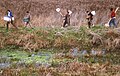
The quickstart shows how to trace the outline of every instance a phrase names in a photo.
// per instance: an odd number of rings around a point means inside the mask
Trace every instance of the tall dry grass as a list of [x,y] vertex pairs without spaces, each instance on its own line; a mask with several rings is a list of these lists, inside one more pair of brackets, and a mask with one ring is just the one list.
[[[58,7],[62,8],[62,11],[66,9],[69,9],[73,11],[73,13],[71,17],[71,25],[74,26],[86,25],[86,16],[85,12],[88,10],[95,10],[96,12],[96,16],[94,16],[94,18],[93,23],[96,24],[101,24],[101,25],[105,23],[109,20],[109,16],[108,16],[110,11],[109,10],[110,7],[115,7],[120,6],[120,1],[118,0],[89,0],[61,0],[29,0],[3,0],[1,1],[0,2],[0,15],[2,19],[5,14],[5,12],[7,9],[11,9],[13,12],[16,19],[16,21],[15,21],[17,25],[21,25],[23,24],[22,19],[23,18],[25,13],[27,10],[30,11],[30,12],[32,16],[31,23],[35,26],[49,26],[54,25],[58,26],[62,25],[62,17],[54,10]],[[120,13],[120,9],[117,14],[117,21],[119,25],[120,16],[119,18]]]

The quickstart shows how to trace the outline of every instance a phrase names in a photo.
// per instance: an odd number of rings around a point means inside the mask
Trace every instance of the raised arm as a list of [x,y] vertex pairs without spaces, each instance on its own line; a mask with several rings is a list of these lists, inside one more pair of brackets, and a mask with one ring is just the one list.
[[117,7],[115,11],[115,13],[118,11],[119,7]]
[[61,16],[65,16],[60,12],[59,12]]

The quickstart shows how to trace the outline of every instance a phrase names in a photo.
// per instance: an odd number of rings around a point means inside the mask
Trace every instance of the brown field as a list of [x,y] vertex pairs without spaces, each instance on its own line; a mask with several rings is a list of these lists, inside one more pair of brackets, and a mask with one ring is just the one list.
[[[15,21],[17,25],[22,25],[22,18],[23,18],[26,11],[29,10],[32,16],[32,20],[31,21],[34,26],[54,26],[52,25],[58,26],[62,25],[62,17],[54,10],[58,7],[62,9],[62,13],[64,14],[65,9],[69,9],[73,11],[73,13],[71,17],[71,24],[72,26],[76,26],[85,25],[86,23],[86,18],[85,20],[86,14],[84,13],[88,10],[95,10],[97,14],[94,17],[94,24],[98,24],[102,25],[106,23],[109,19],[109,8],[112,7],[116,7],[120,6],[120,1],[118,0],[87,0],[1,0],[0,3],[0,16],[1,18],[0,23],[3,23],[3,21],[2,19],[5,14],[5,12],[7,9],[11,9],[13,12],[16,19],[16,21]],[[120,20],[119,14],[120,16],[120,9],[117,14],[117,19],[118,25]]]

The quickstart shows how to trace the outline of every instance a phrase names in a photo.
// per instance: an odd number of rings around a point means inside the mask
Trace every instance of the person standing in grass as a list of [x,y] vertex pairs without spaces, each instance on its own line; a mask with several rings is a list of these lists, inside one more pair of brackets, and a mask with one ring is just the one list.
[[109,27],[113,26],[112,25],[113,23],[114,27],[118,28],[117,27],[116,18],[116,13],[119,7],[115,10],[116,9],[112,8],[110,9],[111,13],[110,16]]
[[29,11],[27,11],[23,19],[24,23],[25,23],[25,27],[29,26],[28,25],[32,28],[30,24],[30,15]]
[[93,18],[93,14],[91,12],[87,11],[86,14],[87,12],[87,17],[86,18],[88,22],[88,28],[91,28],[92,24],[93,26],[92,22]]
[[17,28],[14,24],[14,18],[12,12],[9,10],[7,10],[7,17],[9,18],[9,22],[8,20],[6,26],[7,24],[7,31],[9,28],[9,24],[11,23],[17,30]]
[[59,13],[60,13],[61,16],[64,17],[63,22],[62,28],[68,26],[70,26],[70,17],[72,13],[72,11],[67,9],[66,12],[66,14],[64,16],[61,12],[61,10],[62,9],[58,8],[55,10]]
[[66,27],[66,25],[70,26],[70,13],[67,9],[67,14],[64,16],[63,27]]

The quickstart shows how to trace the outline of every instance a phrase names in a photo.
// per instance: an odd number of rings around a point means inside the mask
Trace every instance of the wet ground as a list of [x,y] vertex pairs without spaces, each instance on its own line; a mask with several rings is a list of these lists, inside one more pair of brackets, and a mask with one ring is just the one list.
[[25,67],[29,64],[31,64],[35,66],[36,67],[41,65],[46,66],[51,66],[55,64],[55,65],[57,64],[69,62],[72,62],[76,60],[80,62],[91,63],[104,63],[108,62],[112,64],[118,64],[119,66],[120,62],[120,56],[118,52],[108,52],[104,51],[100,52],[93,50],[89,51],[85,50],[78,51],[75,47],[69,54],[68,52],[66,53],[58,53],[52,52],[55,50],[50,50],[49,48],[49,52],[47,49],[47,51],[43,51],[33,52],[32,53],[24,51],[15,50],[11,51],[4,51],[6,50],[0,51],[0,69],[2,69],[10,67]]

